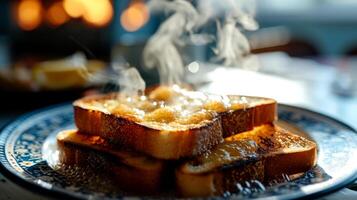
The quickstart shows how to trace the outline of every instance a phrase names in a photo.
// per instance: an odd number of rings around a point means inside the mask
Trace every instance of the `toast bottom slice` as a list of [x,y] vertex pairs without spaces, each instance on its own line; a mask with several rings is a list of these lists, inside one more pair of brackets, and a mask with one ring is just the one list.
[[165,162],[139,154],[119,149],[98,136],[92,136],[84,135],[75,130],[68,130],[60,132],[57,136],[57,141],[59,152],[59,161],[61,165],[70,166],[89,167],[95,172],[106,175],[112,179],[113,183],[118,184],[116,187],[122,191],[138,194],[155,194],[161,191],[172,176],[168,171],[168,166]]
[[291,175],[305,172],[316,165],[317,153],[317,147],[315,143],[275,125],[263,125],[252,130],[227,138],[224,143],[220,144],[213,150],[181,165],[176,171],[176,187],[180,194],[185,197],[203,197],[221,195],[226,192],[238,192],[237,184],[242,183],[246,181],[257,180],[261,182],[267,182],[276,179],[281,179],[283,175]]

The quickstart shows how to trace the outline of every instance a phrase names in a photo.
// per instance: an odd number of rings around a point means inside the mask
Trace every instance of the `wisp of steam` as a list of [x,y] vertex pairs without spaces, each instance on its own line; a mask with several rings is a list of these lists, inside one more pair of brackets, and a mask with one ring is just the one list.
[[130,68],[117,68],[117,71],[119,76],[118,83],[120,87],[121,93],[127,96],[143,95],[145,90],[146,86],[145,82],[136,68],[132,67],[128,67]]
[[193,28],[199,16],[195,8],[188,1],[178,0],[170,2],[165,0],[153,0],[148,3],[149,10],[154,11],[164,10],[170,12],[175,12],[167,20],[163,22],[155,34],[148,41],[143,53],[144,62],[146,66],[150,68],[157,67],[160,75],[161,83],[169,84],[180,83],[184,72],[184,65],[179,52],[176,46],[181,36]]
[[[183,61],[178,46],[184,46],[187,39],[199,36],[207,36],[207,34],[197,31],[212,21],[217,23],[217,34],[215,38],[216,42],[216,47],[212,49],[216,55],[215,60],[220,61],[227,66],[232,66],[243,67],[244,63],[249,57],[250,47],[247,39],[242,32],[245,30],[254,30],[259,27],[254,19],[255,13],[255,0],[197,0],[195,6],[189,0],[151,0],[146,4],[151,12],[157,12],[164,11],[171,14],[161,25],[153,36],[148,41],[143,52],[143,59],[146,67],[151,68],[157,68],[160,76],[160,83],[167,85],[180,84],[183,78],[185,66],[186,65]],[[143,94],[145,87],[145,83],[136,69],[114,63],[112,66],[114,73],[110,74],[98,74],[94,76],[87,73],[82,73],[92,82],[100,82],[104,79],[118,84],[123,95],[139,95]]]
[[105,72],[93,74],[89,73],[87,69],[84,64],[81,64],[80,72],[82,76],[92,83],[106,83],[102,81],[108,81],[113,83],[120,88],[121,94],[122,96],[126,96],[131,97],[129,96],[143,95],[146,87],[146,84],[139,72],[135,67],[130,67],[129,65],[121,63],[122,64],[116,63],[112,63],[111,67],[112,69],[111,73]]
[[157,67],[160,75],[160,80],[162,84],[179,84],[182,80],[185,65],[177,47],[180,45],[185,45],[183,37],[191,35],[197,30],[203,27],[208,22],[213,20],[217,21],[217,25],[216,46],[213,50],[216,55],[216,60],[221,61],[224,65],[242,67],[245,59],[249,57],[250,49],[249,42],[242,32],[244,30],[255,30],[259,27],[254,19],[255,13],[255,0],[197,0],[197,9],[188,0],[176,0],[172,1],[162,0],[152,0],[147,4],[151,12],[165,11],[173,13],[162,23],[158,30],[149,40],[144,49],[143,56],[145,65],[149,68]]

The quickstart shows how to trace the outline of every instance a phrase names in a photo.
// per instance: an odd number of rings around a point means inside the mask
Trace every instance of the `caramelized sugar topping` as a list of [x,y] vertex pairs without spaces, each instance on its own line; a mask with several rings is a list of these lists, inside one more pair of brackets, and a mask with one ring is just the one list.
[[218,168],[243,165],[249,162],[256,161],[263,157],[284,153],[291,153],[303,151],[316,147],[315,143],[303,137],[290,133],[290,132],[275,125],[263,125],[253,129],[253,130],[245,132],[226,138],[224,142],[218,145],[213,149],[195,158],[184,166],[184,170],[193,173],[203,173],[211,171]]
[[128,118],[142,124],[152,126],[160,126],[164,125],[173,128],[181,128],[189,126],[198,126],[207,123],[218,114],[223,112],[244,109],[252,105],[245,97],[206,94],[201,92],[187,90],[175,85],[171,87],[165,86],[158,87],[145,96],[130,96],[130,97],[119,94],[116,97],[98,100],[89,104],[94,107],[92,109],[99,109],[104,112],[116,115],[121,117]]

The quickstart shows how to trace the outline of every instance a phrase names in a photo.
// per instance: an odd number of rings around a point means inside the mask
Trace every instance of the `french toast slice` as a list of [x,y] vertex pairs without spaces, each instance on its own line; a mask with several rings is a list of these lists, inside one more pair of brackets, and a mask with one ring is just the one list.
[[317,147],[315,143],[275,125],[264,125],[255,128],[251,131],[246,132],[230,137],[210,151],[203,154],[186,162],[176,170],[176,187],[180,194],[185,197],[200,197],[220,195],[227,191],[232,192],[238,192],[237,183],[244,183],[244,181],[257,180],[263,182],[276,179],[281,179],[282,175],[291,175],[305,172],[316,165],[317,155]]
[[180,89],[174,87],[160,86],[145,96],[135,96],[129,97],[116,93],[86,97],[78,100],[74,102],[74,117],[76,126],[82,133],[90,135],[97,135],[110,141],[157,158],[162,159],[177,159],[185,157],[192,157],[203,153],[223,141],[223,138],[245,131],[251,130],[253,127],[272,122],[276,119],[276,101],[272,99],[266,98],[242,96],[225,96],[209,95],[197,92]]
[[57,141],[59,152],[59,163],[68,166],[74,166],[85,167],[90,166],[94,171],[108,175],[112,178],[116,185],[117,183],[119,188],[129,192],[133,192],[143,194],[153,194],[162,191],[168,181],[173,182],[173,172],[168,173],[169,169],[168,164],[160,160],[136,153],[123,150],[105,140],[98,136],[83,135],[76,130],[65,130],[57,134]]

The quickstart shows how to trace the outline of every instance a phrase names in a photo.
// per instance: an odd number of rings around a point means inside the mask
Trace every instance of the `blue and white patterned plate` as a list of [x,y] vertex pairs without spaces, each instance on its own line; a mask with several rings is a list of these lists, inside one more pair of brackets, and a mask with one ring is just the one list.
[[[53,194],[60,194],[83,199],[95,198],[98,197],[102,198],[115,199],[123,197],[122,195],[96,191],[84,185],[73,184],[64,176],[51,168],[51,156],[55,151],[51,152],[55,143],[54,136],[61,130],[74,127],[72,106],[70,104],[66,104],[48,108],[30,113],[19,118],[7,126],[1,131],[0,140],[0,161],[3,167],[13,179],[26,186],[31,186],[30,188],[46,191]],[[341,188],[352,182],[357,177],[357,132],[350,127],[338,121],[326,116],[305,109],[283,105],[279,105],[279,119],[294,125],[308,134],[308,136],[317,142],[319,148],[318,167],[308,172],[302,177],[298,179],[266,188],[257,192],[243,192],[237,195],[247,198],[273,197],[279,199],[289,199],[305,197],[314,197],[329,193]]]

